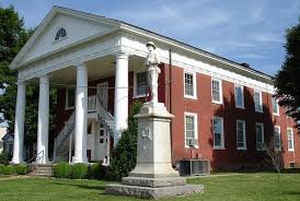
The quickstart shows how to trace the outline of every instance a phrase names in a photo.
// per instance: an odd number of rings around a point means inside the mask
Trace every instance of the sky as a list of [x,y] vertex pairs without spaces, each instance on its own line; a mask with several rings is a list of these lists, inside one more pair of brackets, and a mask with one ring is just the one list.
[[141,0],[45,0],[0,0],[0,6],[5,7],[11,4],[16,8],[20,15],[24,17],[26,28],[33,28],[37,26],[54,5],[70,8],[121,20],[176,39],[226,58],[242,63],[246,62],[256,69],[267,73],[273,75],[278,71],[285,58],[285,49],[284,49],[286,29],[298,23],[300,15],[300,0],[250,0],[246,1],[230,0],[153,0],[149,1]]

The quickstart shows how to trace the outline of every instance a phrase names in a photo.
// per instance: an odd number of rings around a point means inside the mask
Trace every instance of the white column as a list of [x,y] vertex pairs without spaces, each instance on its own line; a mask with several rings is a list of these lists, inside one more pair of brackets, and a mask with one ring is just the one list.
[[74,163],[87,163],[87,107],[88,91],[87,86],[88,88],[88,83],[87,70],[85,64],[81,64],[77,66],[77,72],[76,101],[75,122],[75,145],[74,150],[75,148],[75,154],[72,161]]
[[17,93],[16,107],[15,116],[14,135],[14,144],[13,157],[11,163],[16,164],[22,163],[23,161],[23,157],[24,129],[25,108],[26,100],[26,86],[24,82],[18,82]]
[[39,100],[38,123],[37,145],[37,153],[36,162],[39,164],[46,164],[48,161],[48,143],[49,123],[49,79],[47,75],[40,77],[40,81]]
[[128,55],[124,53],[118,53],[116,56],[116,62],[115,83],[115,93],[114,108],[115,128],[114,141],[114,145],[116,145],[121,137],[122,131],[126,130],[128,127],[128,121],[127,123],[128,117]]

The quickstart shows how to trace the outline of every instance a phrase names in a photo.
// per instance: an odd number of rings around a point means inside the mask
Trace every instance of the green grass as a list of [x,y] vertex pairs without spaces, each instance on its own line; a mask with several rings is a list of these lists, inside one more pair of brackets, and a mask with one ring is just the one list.
[[[186,197],[182,197],[163,199],[161,200],[183,201],[181,200],[192,201],[196,200],[215,201],[293,201],[300,200],[300,174],[283,174],[280,178],[280,182],[278,185],[277,175],[272,173],[252,173],[247,174],[221,177],[223,176],[199,178],[189,180],[189,183],[196,184],[205,184],[205,194],[196,194]],[[26,179],[0,180],[0,201],[15,201],[19,200],[26,201],[78,201],[82,200],[89,201],[107,201],[139,200],[131,197],[107,195],[103,193],[107,182],[92,180],[80,180],[60,179],[28,178]]]

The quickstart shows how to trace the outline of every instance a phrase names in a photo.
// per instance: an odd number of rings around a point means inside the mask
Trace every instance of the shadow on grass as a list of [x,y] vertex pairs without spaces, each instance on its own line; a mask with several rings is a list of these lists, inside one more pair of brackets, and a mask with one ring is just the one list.
[[95,185],[86,183],[87,184],[81,183],[83,184],[74,184],[62,182],[54,182],[54,184],[58,185],[67,186],[71,186],[80,188],[84,189],[95,190],[105,191],[106,187],[105,184],[104,184],[100,186]]
[[281,193],[288,195],[295,195],[300,196],[300,191],[284,191]]

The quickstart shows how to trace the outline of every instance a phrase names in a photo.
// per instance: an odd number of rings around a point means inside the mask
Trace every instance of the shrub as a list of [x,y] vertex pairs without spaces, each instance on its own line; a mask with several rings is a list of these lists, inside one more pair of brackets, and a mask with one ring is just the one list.
[[6,175],[12,175],[16,173],[16,171],[15,167],[11,165],[6,165],[8,166],[4,166],[3,170],[3,174]]
[[79,163],[77,164],[72,165],[72,174],[71,178],[74,179],[83,179],[87,178],[88,174],[88,169],[89,169],[87,164]]
[[65,162],[61,162],[57,164],[54,167],[54,176],[58,178],[70,178],[72,174],[72,169],[71,165]]
[[2,164],[0,164],[0,175],[4,174],[3,173],[3,170],[5,166]]
[[28,166],[23,164],[20,164],[15,166],[15,170],[18,175],[24,175],[28,173],[29,171],[29,167]]
[[96,164],[91,165],[89,168],[89,173],[88,178],[93,179],[98,179],[98,180],[106,178],[108,170],[108,167],[102,165],[102,161]]
[[137,140],[138,128],[137,119],[133,117],[136,114],[141,110],[142,105],[140,102],[136,102],[133,106],[132,110],[128,118],[128,130],[124,131],[121,138],[119,142],[116,147],[112,150],[111,161],[107,177],[106,178],[110,180],[121,180],[122,177],[128,176],[129,172],[134,168],[136,164],[137,146]]
[[8,165],[9,164],[9,160],[10,158],[8,154],[6,153],[0,153],[0,164]]

